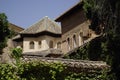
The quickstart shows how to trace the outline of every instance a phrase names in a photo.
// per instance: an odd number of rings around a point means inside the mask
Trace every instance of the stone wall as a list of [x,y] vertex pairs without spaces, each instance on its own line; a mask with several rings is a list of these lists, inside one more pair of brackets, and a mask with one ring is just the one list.
[[7,44],[7,48],[6,46],[3,50],[3,54],[1,56],[1,62],[4,63],[12,63],[11,58],[10,54],[11,56],[11,49],[15,48],[14,47],[12,39],[8,39]]

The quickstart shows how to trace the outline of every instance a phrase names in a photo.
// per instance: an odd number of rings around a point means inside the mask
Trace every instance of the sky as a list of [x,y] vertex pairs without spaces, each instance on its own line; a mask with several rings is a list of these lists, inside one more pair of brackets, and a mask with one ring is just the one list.
[[7,15],[8,19],[8,21],[23,28],[27,28],[31,25],[42,19],[43,17],[47,16],[51,19],[53,20],[60,16],[62,14],[73,6],[81,0],[0,0],[0,13],[5,13]]

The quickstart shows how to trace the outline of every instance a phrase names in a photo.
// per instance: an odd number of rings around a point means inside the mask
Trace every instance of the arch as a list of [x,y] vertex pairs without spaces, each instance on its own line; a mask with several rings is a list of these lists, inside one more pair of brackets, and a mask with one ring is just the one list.
[[83,37],[83,32],[80,32],[80,36]]
[[28,44],[30,45],[30,49],[34,49],[34,41],[32,41]]
[[73,35],[73,47],[76,48],[77,46],[77,42],[76,35]]
[[53,48],[53,41],[50,41],[49,44],[49,48]]
[[83,32],[80,32],[79,37],[79,45],[80,47],[83,43]]
[[40,40],[38,43],[38,48],[41,48],[42,46],[42,42]]
[[57,49],[61,49],[61,42],[58,42],[57,45]]
[[67,38],[67,40],[68,50],[70,50],[70,38]]

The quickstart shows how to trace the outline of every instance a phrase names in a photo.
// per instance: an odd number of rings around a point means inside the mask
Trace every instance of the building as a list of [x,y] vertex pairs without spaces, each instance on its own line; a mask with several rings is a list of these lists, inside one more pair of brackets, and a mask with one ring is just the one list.
[[[86,17],[84,11],[82,7],[83,7],[83,2],[80,2],[74,6],[54,20],[52,20],[47,17],[45,17],[41,20],[31,26],[25,30],[21,32],[20,33],[20,34],[13,39],[14,43],[15,43],[15,47],[19,47],[23,48],[23,54],[28,55],[32,55],[47,56],[51,56],[48,54],[52,54],[52,56],[54,56],[53,54],[58,54],[62,53],[63,54],[67,53],[75,48],[76,48],[82,45],[87,42],[88,42],[92,39],[96,37],[96,35],[93,31],[89,29],[89,25],[90,23],[88,19]],[[57,24],[60,23],[61,23],[61,25]]]
[[[7,41],[7,45],[3,50],[2,56],[1,54],[0,57],[0,62],[4,62],[2,63],[6,62],[10,62],[11,61],[10,58],[11,58],[9,54],[10,53],[11,53],[12,48],[14,48],[15,47],[13,41],[13,39],[9,38]],[[10,23],[9,22],[8,27],[12,32],[13,30],[14,36],[18,34],[20,32],[24,30],[24,29],[12,23]],[[12,35],[11,37],[13,37]]]
[[[9,30],[13,31],[14,33],[14,35],[10,37],[13,37],[17,35],[20,34],[18,33],[24,30],[24,29],[12,23],[9,23],[8,26]],[[4,48],[6,49],[7,48],[12,49],[10,48],[14,48],[14,47],[13,43],[12,38],[9,38],[7,42],[7,47]],[[5,51],[3,52],[6,53],[7,53],[8,50],[7,50]]]
[[62,37],[61,41],[62,49],[63,53],[66,53],[74,49],[75,48],[79,47],[80,46],[89,41],[95,37],[96,37],[96,34],[92,31],[89,29],[90,22],[89,21],[86,17],[84,11],[82,7],[83,7],[83,2],[79,2],[81,3],[78,3],[67,11],[58,17],[55,21],[60,22],[61,24],[62,33]]
[[22,31],[24,30],[24,29],[12,23],[9,23],[8,26],[9,29],[15,32],[15,34],[17,34]]
[[[13,36],[10,37],[13,37],[17,35],[22,31],[25,30],[23,28],[16,25],[12,23],[9,23],[8,26],[9,30],[13,31]],[[11,48],[9,49],[13,48],[14,48],[14,47],[13,43],[12,38],[9,38],[7,42],[7,47]]]
[[47,16],[45,17],[39,21],[28,28],[24,30],[21,32],[19,33],[21,34],[13,38],[16,47],[20,47],[23,48],[23,54],[27,55],[31,55],[46,56],[50,56],[47,54],[51,53],[51,56],[53,52],[54,54],[59,52],[61,53],[57,47],[58,47],[57,42],[58,44],[61,40],[61,29],[60,25],[59,25],[54,21],[50,19]]

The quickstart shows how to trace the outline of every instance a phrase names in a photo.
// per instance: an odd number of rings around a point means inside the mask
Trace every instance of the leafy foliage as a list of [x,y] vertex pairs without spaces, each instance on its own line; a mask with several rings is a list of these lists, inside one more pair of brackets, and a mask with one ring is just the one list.
[[16,63],[14,64],[19,65],[20,63],[20,59],[22,56],[22,49],[20,48],[13,48],[11,54],[11,55],[16,61]]
[[20,48],[13,48],[12,51],[12,56],[16,59],[20,59],[20,58],[22,55],[22,49]]
[[10,31],[10,35],[7,37],[11,38],[17,35],[15,31],[11,29]]
[[12,66],[8,64],[0,64],[0,80],[18,80],[18,76],[16,74],[16,69]]
[[[107,62],[107,63],[111,65],[111,73],[116,75],[117,80],[119,80],[120,78],[120,65],[119,61],[120,63],[120,58],[117,56],[120,56],[119,49],[120,51],[120,33],[119,35],[120,31],[120,1],[118,0],[103,0],[99,1],[95,0],[89,1],[91,0],[85,0],[85,4],[89,4],[91,6],[84,6],[85,10],[86,8],[86,13],[88,14],[85,14],[90,16],[91,17],[87,17],[91,20],[91,23],[90,28],[95,31],[99,33],[99,31],[102,35],[100,39],[99,38],[99,42],[95,40],[96,41],[93,41],[97,43],[92,43],[89,45],[93,45],[88,48],[88,51],[89,49],[88,53],[94,54],[98,52],[99,54],[100,55],[96,55],[96,57],[97,59],[101,57],[102,59],[100,60],[103,60]],[[96,46],[96,48],[97,50],[94,49],[95,47],[93,46]],[[89,13],[90,11],[90,15]],[[94,47],[93,49],[92,47],[93,47]]]
[[14,67],[8,64],[1,64],[0,67],[0,80],[109,80],[108,76],[107,78],[106,75],[106,71],[95,70],[91,72],[83,72],[77,73],[72,71],[68,69],[68,67],[58,62],[57,63],[53,63],[43,62],[34,61],[32,62],[22,63],[16,67]]
[[72,53],[68,55],[67,53],[63,58],[70,59],[78,59],[85,60],[89,60],[88,55],[88,49],[87,51],[88,47],[89,44],[87,44],[87,45],[79,49],[78,49]]
[[6,45],[7,38],[10,33],[10,30],[8,28],[8,22],[7,17],[4,13],[0,13],[0,36],[1,34],[0,39],[0,55],[2,52],[2,50]]
[[[76,55],[73,56],[73,55],[68,56],[71,58],[79,58],[77,57],[75,56],[79,56],[84,53],[81,52],[84,51],[85,51],[84,55],[81,56],[83,56],[86,55],[88,60],[101,60],[106,61],[110,66],[111,64],[111,71],[109,73],[111,80],[119,80],[120,78],[120,57],[119,59],[120,54],[119,49],[120,51],[120,0],[99,0],[101,1],[95,0],[84,0],[84,7],[83,7],[86,13],[87,18],[91,21],[91,23],[89,27],[91,29],[101,36],[96,38],[91,41],[87,47],[87,48],[85,47],[76,52]],[[80,58],[78,59],[83,59],[82,57],[78,57]]]

